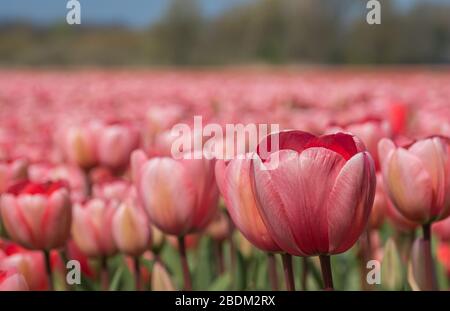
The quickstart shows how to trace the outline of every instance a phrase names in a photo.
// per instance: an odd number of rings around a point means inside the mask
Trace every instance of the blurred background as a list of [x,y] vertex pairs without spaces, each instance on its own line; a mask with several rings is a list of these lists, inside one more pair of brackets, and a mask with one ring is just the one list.
[[129,1],[113,0],[81,0],[81,25],[68,25],[65,20],[68,11],[64,0],[2,0],[0,4],[0,66],[191,66],[209,66],[255,64],[440,64],[450,63],[450,0],[381,0],[382,10],[382,25],[367,25],[366,20],[366,0],[133,0]]

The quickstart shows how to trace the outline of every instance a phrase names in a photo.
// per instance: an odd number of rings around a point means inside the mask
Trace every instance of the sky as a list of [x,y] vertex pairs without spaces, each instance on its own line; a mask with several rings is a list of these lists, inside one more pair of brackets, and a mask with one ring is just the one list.
[[[91,24],[120,24],[134,28],[140,28],[145,27],[152,23],[157,21],[164,13],[170,1],[168,0],[79,0],[81,4],[81,13],[82,23]],[[35,24],[42,25],[47,25],[57,22],[64,21],[67,13],[66,5],[69,0],[0,0],[0,22],[24,21]],[[240,4],[256,0],[199,0],[203,11],[206,16],[213,16],[233,7]],[[450,0],[397,0],[401,7],[406,7],[417,1],[450,2]]]
[[[89,24],[107,24],[116,23],[135,28],[145,27],[159,19],[165,11],[170,1],[168,0],[78,0],[81,4],[81,14],[82,22]],[[44,25],[51,24],[56,22],[65,20],[67,12],[66,5],[69,0],[0,0],[0,22],[23,21]],[[213,16],[231,8],[236,5],[251,1],[253,0],[199,0],[205,15],[209,16]]]

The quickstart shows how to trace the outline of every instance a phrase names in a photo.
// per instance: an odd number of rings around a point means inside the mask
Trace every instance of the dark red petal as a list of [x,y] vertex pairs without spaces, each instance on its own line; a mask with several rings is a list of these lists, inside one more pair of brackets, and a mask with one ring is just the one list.
[[[262,139],[259,143],[257,147],[257,154],[263,161],[267,159],[272,152],[274,152],[285,149],[288,149],[296,151],[300,153],[305,149],[307,144],[312,140],[317,137],[309,133],[297,130],[290,130],[288,131],[284,131],[277,133],[271,134]],[[278,135],[279,144],[279,148],[272,148],[273,143],[271,142],[275,139],[275,135]]]
[[333,151],[338,153],[343,156],[344,159],[348,160],[354,155],[358,152],[353,136],[348,134],[342,133],[335,133],[337,134],[324,135],[316,138],[308,142],[304,149],[308,148],[317,147],[322,147]]

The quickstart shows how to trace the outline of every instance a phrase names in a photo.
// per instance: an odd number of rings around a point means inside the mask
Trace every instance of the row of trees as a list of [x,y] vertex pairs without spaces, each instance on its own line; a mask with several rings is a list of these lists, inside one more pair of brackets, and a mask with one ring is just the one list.
[[381,25],[367,25],[365,1],[353,0],[255,0],[213,17],[204,16],[197,0],[173,0],[166,13],[160,20],[145,30],[135,31],[122,27],[75,27],[62,24],[43,29],[32,28],[25,25],[11,25],[0,27],[0,63],[7,64],[99,64],[139,65],[143,64],[184,65],[237,64],[244,63],[374,63],[449,63],[450,57],[450,5],[421,1],[410,7],[399,7],[399,0],[381,1],[382,12]]

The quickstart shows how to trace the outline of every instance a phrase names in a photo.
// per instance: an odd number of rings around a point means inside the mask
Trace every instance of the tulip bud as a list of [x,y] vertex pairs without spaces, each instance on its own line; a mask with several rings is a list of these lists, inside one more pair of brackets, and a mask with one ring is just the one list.
[[117,250],[117,248],[113,238],[112,229],[112,221],[117,208],[117,203],[113,202],[109,202],[96,198],[89,201],[83,204],[78,203],[74,205],[73,215],[72,236],[76,244],[83,253],[90,257],[98,257],[109,256],[115,254]]
[[120,204],[113,218],[112,229],[114,240],[119,250],[124,254],[135,257],[139,256],[147,250],[151,242],[151,234],[150,225],[146,213],[136,204],[136,200],[130,196],[127,200]]
[[34,183],[26,181],[15,185],[9,188],[7,192],[1,197],[1,214],[6,229],[11,238],[18,243],[28,248],[43,250],[48,250],[64,246],[70,234],[71,218],[71,204],[68,190],[63,182]]
[[382,284],[383,288],[390,290],[402,290],[404,283],[404,278],[405,274],[402,261],[397,247],[394,241],[390,237],[385,245],[382,263],[381,268],[381,276]]
[[128,165],[131,152],[139,145],[139,135],[136,129],[131,124],[125,123],[111,123],[100,127],[100,129],[97,133],[97,142],[98,140],[97,150],[100,164],[104,165],[113,169],[119,169]]
[[154,291],[175,291],[176,289],[171,279],[169,274],[163,265],[158,261],[156,261],[153,266],[151,278],[151,289]]
[[230,221],[228,217],[224,212],[220,211],[219,211],[211,222],[206,229],[206,233],[212,237],[215,241],[221,242],[227,239],[230,234],[231,226]]
[[387,192],[393,204],[404,217],[418,224],[425,224],[445,218],[450,214],[450,184],[448,181],[450,178],[450,154],[448,150],[447,140],[439,137],[433,137],[417,141],[408,147],[396,147],[394,143],[387,139],[381,140],[379,144],[379,152],[382,165],[383,178]]
[[69,128],[65,133],[63,140],[63,150],[68,160],[72,163],[84,169],[88,169],[97,164],[98,160],[96,147],[97,143],[95,134],[100,128],[100,124],[93,122],[82,126],[74,126]]
[[135,160],[143,157],[141,150],[133,153],[132,164],[140,166],[132,168],[133,176],[140,199],[148,214],[152,223],[165,233],[180,236],[202,230],[207,226],[216,213],[218,197],[218,191],[215,181],[214,169],[215,161],[204,159],[183,159],[177,160],[167,157],[156,157],[144,162]]

